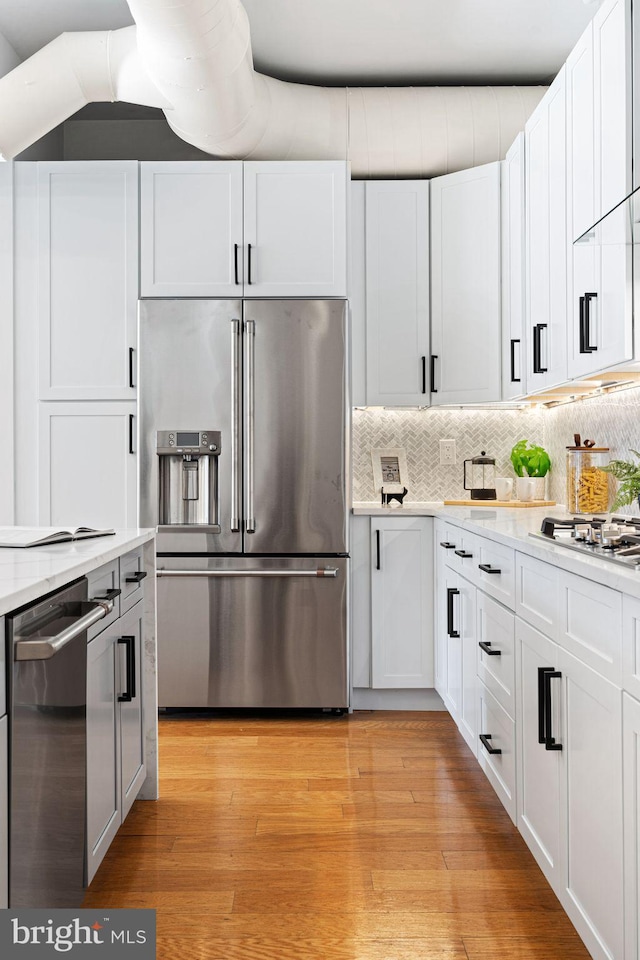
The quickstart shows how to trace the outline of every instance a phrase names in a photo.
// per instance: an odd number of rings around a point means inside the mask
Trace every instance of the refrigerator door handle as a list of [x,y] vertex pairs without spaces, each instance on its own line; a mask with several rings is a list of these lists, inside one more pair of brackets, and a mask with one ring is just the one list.
[[338,578],[338,568],[326,567],[328,568],[304,569],[300,570],[282,569],[245,570],[239,569],[215,570],[179,570],[158,568],[156,574],[158,578],[165,577],[193,577],[216,578],[283,578],[293,577]]
[[241,383],[240,360],[240,320],[235,318],[231,320],[231,393],[232,397],[231,450],[231,506],[230,529],[234,533],[240,531],[239,507],[240,498],[239,489],[240,478],[239,467],[240,437],[240,397]]
[[246,508],[247,513],[246,526],[247,535],[256,532],[256,522],[254,514],[254,437],[255,415],[255,321],[247,320],[245,324],[246,335],[245,340],[246,407],[246,448],[247,454],[245,463],[246,477],[246,491],[247,495]]

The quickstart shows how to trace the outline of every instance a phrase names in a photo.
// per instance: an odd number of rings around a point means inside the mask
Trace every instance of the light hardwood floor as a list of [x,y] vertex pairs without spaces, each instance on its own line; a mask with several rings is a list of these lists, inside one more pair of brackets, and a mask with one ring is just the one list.
[[136,802],[86,895],[85,907],[153,907],[157,909],[158,960],[468,960],[588,960],[589,955],[447,713],[362,713],[340,718],[275,717],[167,718],[160,720],[161,801]]

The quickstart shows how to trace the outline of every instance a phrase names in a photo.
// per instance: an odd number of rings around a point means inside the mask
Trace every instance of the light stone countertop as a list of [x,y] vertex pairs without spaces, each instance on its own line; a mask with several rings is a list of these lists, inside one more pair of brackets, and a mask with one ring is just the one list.
[[141,545],[153,540],[155,531],[149,529],[118,529],[114,535],[28,548],[0,548],[0,616],[29,603]]
[[408,503],[395,507],[383,507],[376,503],[353,503],[353,515],[382,516],[430,516],[453,523],[471,532],[481,535],[575,574],[597,582],[640,599],[640,568],[627,568],[619,564],[584,555],[555,543],[532,538],[529,534],[540,531],[542,520],[545,516],[568,517],[574,515],[567,513],[562,505],[533,508],[492,508],[489,502],[477,507],[445,506],[442,502]]

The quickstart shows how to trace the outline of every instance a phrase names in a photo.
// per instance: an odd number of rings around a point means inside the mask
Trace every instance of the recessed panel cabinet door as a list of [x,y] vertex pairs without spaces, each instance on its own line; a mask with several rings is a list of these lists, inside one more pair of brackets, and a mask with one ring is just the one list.
[[122,821],[126,817],[144,781],[146,774],[142,687],[143,683],[142,672],[143,604],[141,600],[120,619],[117,644],[118,670],[119,677],[118,690],[120,723],[121,793]]
[[428,367],[429,355],[429,181],[378,181],[365,184],[366,208],[366,402],[370,405],[424,405],[429,403]]
[[501,180],[502,272],[502,399],[512,399],[523,395],[526,391],[525,280],[525,155],[524,133],[520,133],[507,153],[502,164]]
[[39,523],[46,525],[86,525],[100,528],[137,527],[136,450],[136,403],[113,403],[40,403]]
[[136,344],[138,281],[138,166],[136,162],[65,162],[38,164],[39,254],[38,294],[39,335],[39,399],[44,400],[134,399],[135,389],[130,352]]
[[346,205],[348,168],[346,163],[338,161],[299,161],[277,162],[244,162],[244,267],[245,297],[345,297],[347,293],[346,257],[347,215]]
[[142,297],[238,297],[242,290],[242,161],[182,162],[142,163],[140,176],[141,202],[140,292]]
[[401,518],[371,517],[372,659],[372,688],[425,688],[433,686],[433,610],[432,593],[433,571],[432,520],[427,518]]
[[501,293],[500,240],[500,163],[496,162],[433,179],[431,183],[431,300],[432,312],[431,405],[473,402],[492,402],[501,398],[501,328],[500,315]]

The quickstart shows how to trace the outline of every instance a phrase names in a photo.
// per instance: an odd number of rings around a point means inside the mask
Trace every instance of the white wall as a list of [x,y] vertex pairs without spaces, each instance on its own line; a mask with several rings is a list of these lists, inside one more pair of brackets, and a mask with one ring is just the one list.
[[1,32],[0,35],[0,76],[3,76],[18,65],[21,61],[20,58]]

